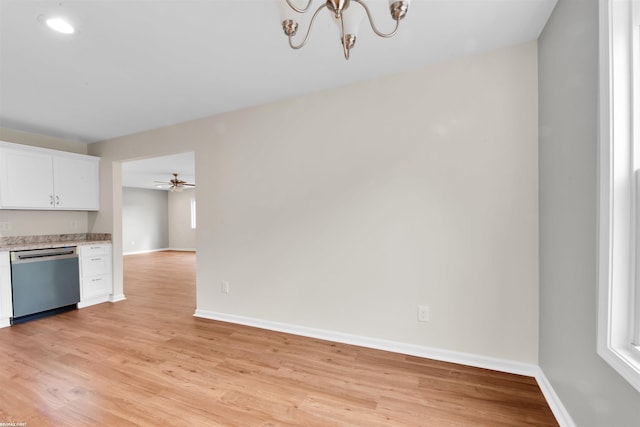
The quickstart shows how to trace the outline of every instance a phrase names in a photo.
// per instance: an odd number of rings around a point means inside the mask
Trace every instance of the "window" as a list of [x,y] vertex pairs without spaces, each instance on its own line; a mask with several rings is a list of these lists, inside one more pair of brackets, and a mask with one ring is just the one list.
[[191,229],[196,229],[196,201],[195,199],[191,199],[190,204],[190,221]]
[[599,194],[598,353],[640,392],[640,172],[640,124],[636,117],[640,108],[640,35],[639,26],[640,0],[600,0],[600,71],[599,106],[600,110],[599,161]]

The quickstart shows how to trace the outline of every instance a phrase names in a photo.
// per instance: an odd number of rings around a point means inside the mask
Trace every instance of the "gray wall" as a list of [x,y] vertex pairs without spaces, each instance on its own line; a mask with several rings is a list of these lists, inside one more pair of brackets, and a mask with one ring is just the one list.
[[640,425],[640,395],[596,354],[596,340],[597,172],[598,0],[560,0],[539,40],[539,95],[540,117],[539,171],[540,183],[540,365],[577,425],[611,427]]
[[124,187],[122,193],[123,253],[128,253],[161,249],[165,249],[169,247],[168,226],[168,197],[166,191],[152,190]]

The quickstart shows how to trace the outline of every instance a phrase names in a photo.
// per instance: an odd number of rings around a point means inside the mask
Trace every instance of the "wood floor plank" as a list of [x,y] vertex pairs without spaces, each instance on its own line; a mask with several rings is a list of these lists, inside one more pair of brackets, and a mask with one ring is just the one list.
[[126,300],[115,304],[105,303],[14,326],[0,330],[0,422],[25,422],[30,426],[221,426],[225,427],[312,426],[558,426],[536,382],[531,378],[347,345],[192,317],[195,310],[195,253],[166,251],[157,253],[126,256],[124,260]]

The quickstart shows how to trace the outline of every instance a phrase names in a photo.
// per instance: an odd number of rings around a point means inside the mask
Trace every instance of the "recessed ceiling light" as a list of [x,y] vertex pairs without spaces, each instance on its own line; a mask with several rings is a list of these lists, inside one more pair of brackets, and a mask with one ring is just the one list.
[[75,31],[74,27],[67,21],[63,18],[57,17],[53,17],[47,18],[41,17],[41,22],[43,22],[51,29],[57,32],[64,34],[73,34]]

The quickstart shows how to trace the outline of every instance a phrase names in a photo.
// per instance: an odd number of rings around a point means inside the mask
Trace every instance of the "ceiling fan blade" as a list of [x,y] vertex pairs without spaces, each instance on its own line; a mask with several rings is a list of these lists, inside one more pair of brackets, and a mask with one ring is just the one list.
[[187,182],[183,180],[178,179],[178,174],[173,172],[173,178],[167,182],[163,181],[154,181],[157,188],[166,188],[170,191],[181,191],[185,187],[195,187],[195,185]]

